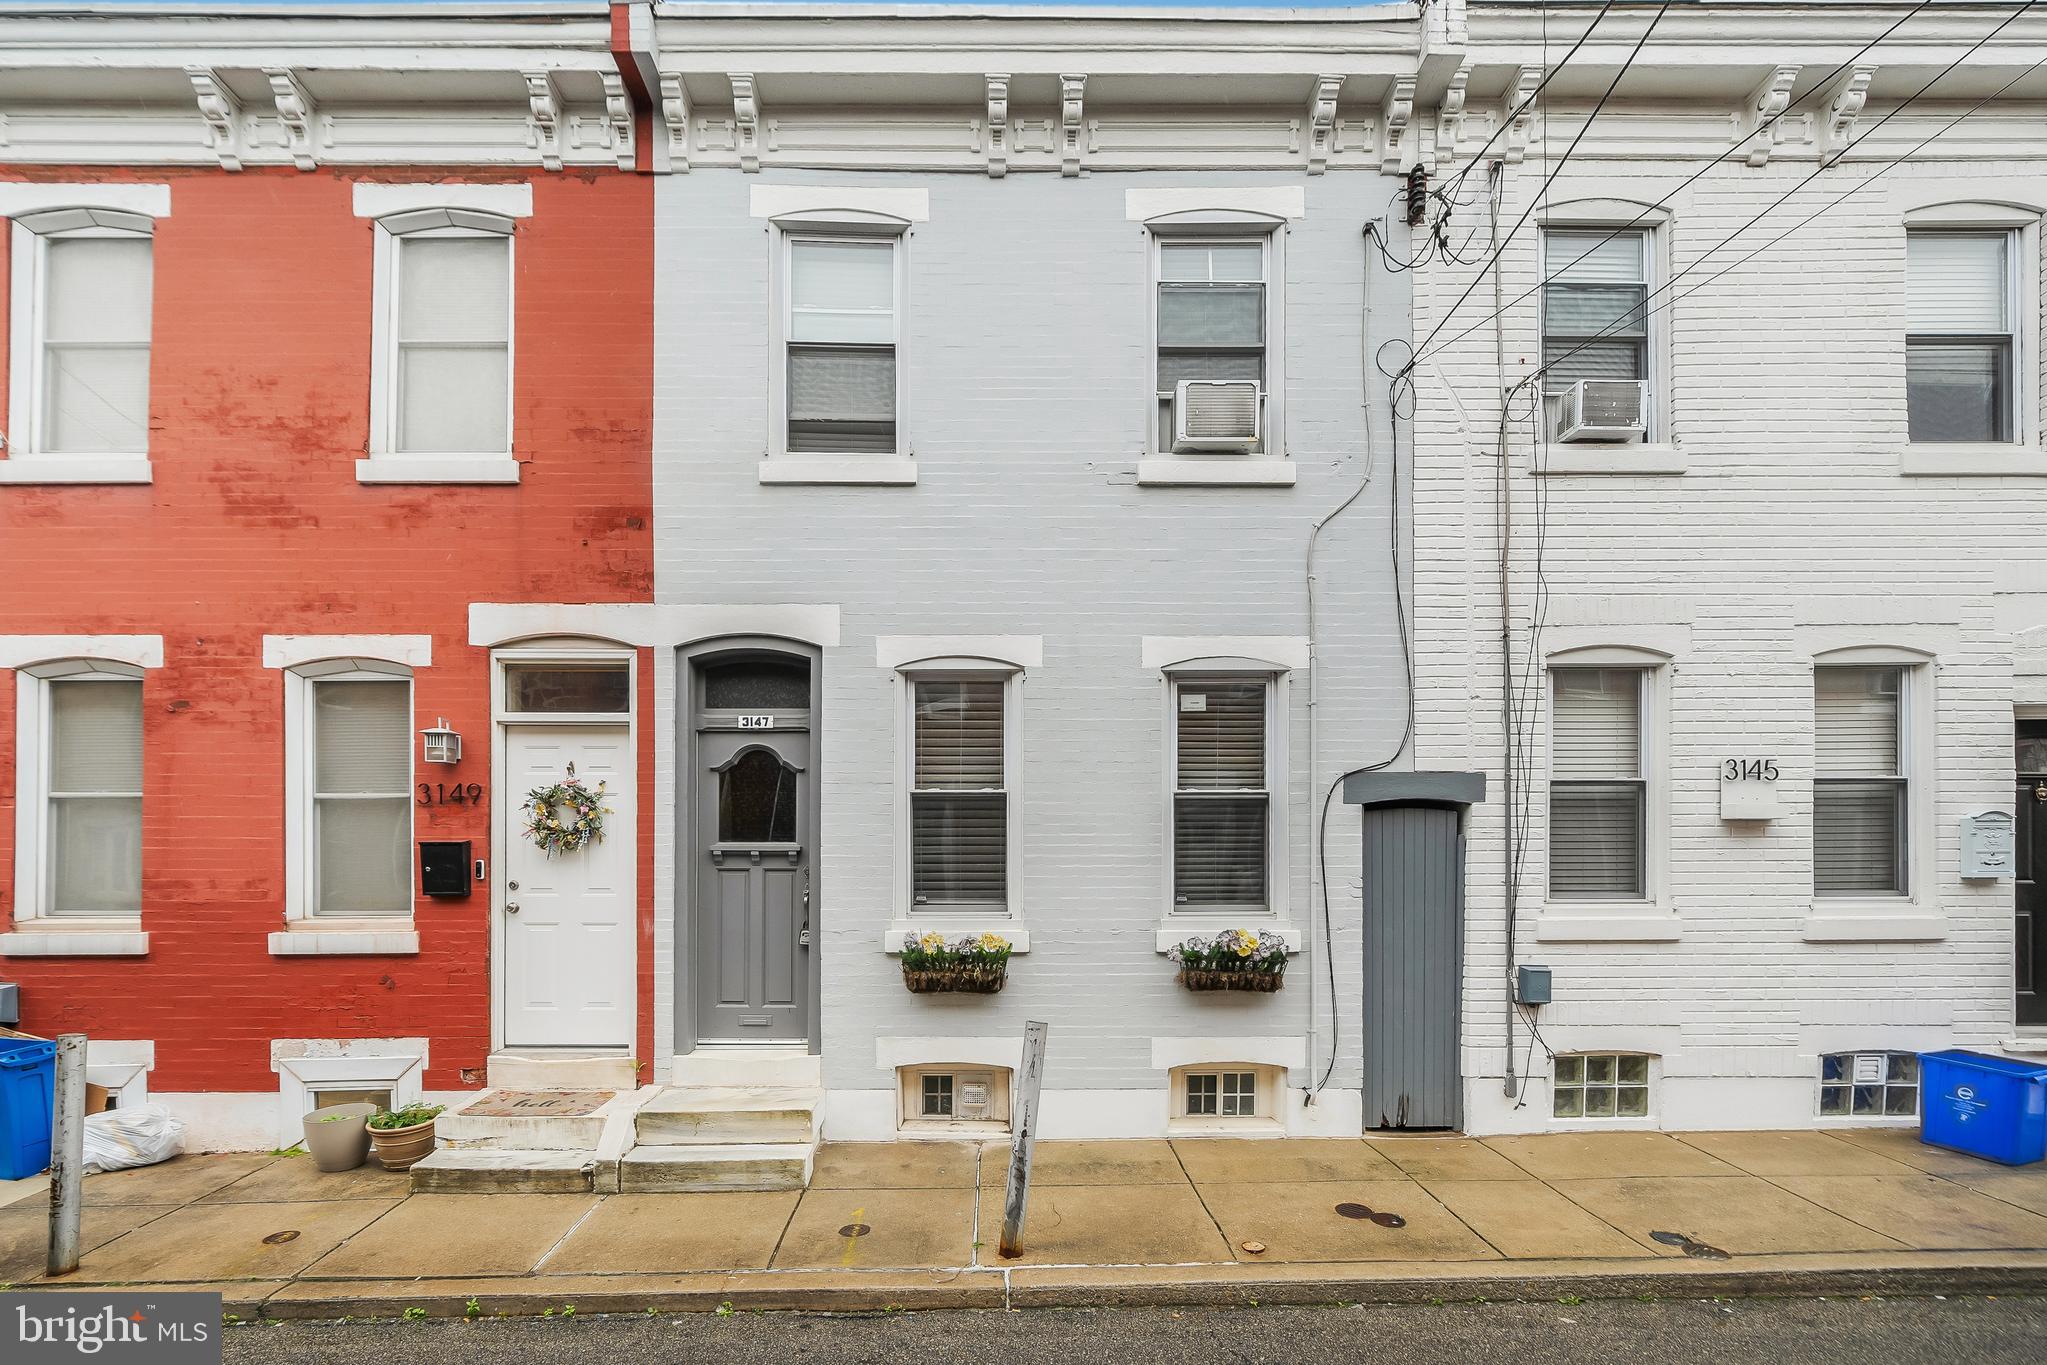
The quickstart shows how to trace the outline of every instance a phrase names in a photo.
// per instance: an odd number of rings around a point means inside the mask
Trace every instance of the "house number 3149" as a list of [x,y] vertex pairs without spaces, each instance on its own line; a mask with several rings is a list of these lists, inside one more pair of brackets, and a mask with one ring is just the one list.
[[1727,781],[1777,781],[1780,774],[1775,759],[1743,759],[1731,758],[1723,761],[1721,767],[1722,778]]
[[480,803],[484,789],[480,784],[422,783],[416,784],[418,794],[416,804],[425,805],[465,804]]

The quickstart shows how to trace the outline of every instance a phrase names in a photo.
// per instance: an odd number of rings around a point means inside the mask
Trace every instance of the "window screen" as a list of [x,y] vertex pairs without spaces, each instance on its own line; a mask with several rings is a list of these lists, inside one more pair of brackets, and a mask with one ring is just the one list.
[[393,681],[315,681],[313,731],[315,858],[315,912],[320,914],[354,916],[410,913],[411,905],[410,841],[411,835],[411,715],[409,682]]
[[1191,910],[1265,908],[1267,901],[1267,840],[1269,793],[1266,787],[1267,683],[1263,680],[1188,680],[1175,685],[1175,790],[1173,802],[1173,873],[1175,907]]
[[1176,387],[1182,379],[1266,381],[1267,292],[1263,238],[1214,241],[1166,241],[1159,243],[1157,319],[1157,375],[1161,430],[1170,444]]
[[1543,235],[1545,273],[1542,314],[1545,386],[1554,393],[1581,379],[1647,380],[1649,235],[1643,231],[1551,230]]
[[141,453],[146,451],[152,305],[152,240],[145,236],[124,235],[117,237],[55,237],[44,239],[44,351],[42,445],[52,453]]
[[1639,898],[1645,893],[1645,785],[1642,767],[1643,702],[1647,673],[1639,669],[1565,669],[1552,672],[1553,691],[1549,831],[1551,898]]
[[54,916],[137,915],[140,910],[142,767],[141,683],[134,680],[78,680],[50,682],[49,816],[50,836],[49,913]]
[[897,449],[896,241],[796,239],[789,241],[789,315],[787,354],[787,447],[790,451],[891,453]]
[[1907,396],[1909,435],[1914,442],[2006,442],[2012,439],[2014,339],[2010,316],[2011,234],[2005,231],[1968,233],[1914,231],[1907,235]]
[[511,282],[509,236],[398,237],[397,381],[397,449],[412,453],[496,453],[510,450],[508,421]]
[[1815,669],[1814,889],[1817,896],[1905,895],[1907,781],[1904,770],[1901,729],[1904,668],[1823,667]]
[[997,910],[1006,903],[1007,797],[1004,782],[1004,682],[999,680],[921,680],[914,683],[914,741],[912,787],[912,895],[916,905],[967,904]]

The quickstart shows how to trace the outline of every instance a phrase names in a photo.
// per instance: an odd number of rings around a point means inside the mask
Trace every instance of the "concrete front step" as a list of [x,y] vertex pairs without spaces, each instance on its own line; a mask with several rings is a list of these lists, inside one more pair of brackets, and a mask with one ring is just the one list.
[[809,1142],[780,1144],[638,1146],[624,1155],[617,1168],[621,1193],[665,1193],[799,1190],[807,1188],[815,1150]]
[[[443,1147],[557,1151],[594,1151],[599,1147],[615,1115],[627,1116],[643,1097],[631,1089],[618,1092],[579,1090],[532,1091],[521,1089],[489,1089],[438,1116],[435,1135]],[[516,1109],[528,1107],[529,1113],[481,1113],[477,1110]],[[552,1103],[569,1110],[581,1108],[587,1112],[545,1112]]]
[[670,1082],[677,1087],[746,1087],[763,1086],[822,1087],[822,1058],[796,1048],[752,1047],[700,1047],[693,1052],[674,1057]]
[[642,1105],[636,1115],[637,1140],[640,1145],[713,1145],[814,1143],[823,1091],[815,1086],[673,1086]]
[[596,1191],[600,1164],[594,1151],[526,1150],[499,1148],[454,1148],[442,1146],[410,1168],[412,1192],[510,1194],[581,1193]]
[[637,1063],[630,1056],[608,1053],[579,1055],[565,1052],[518,1053],[514,1051],[494,1053],[487,1060],[486,1085],[492,1089],[541,1090],[594,1089],[631,1091],[639,1086]]

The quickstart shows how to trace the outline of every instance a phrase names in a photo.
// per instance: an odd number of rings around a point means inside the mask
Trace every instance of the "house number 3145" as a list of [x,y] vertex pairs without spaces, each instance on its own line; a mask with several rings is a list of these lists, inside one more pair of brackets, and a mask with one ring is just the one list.
[[1731,758],[1723,761],[1721,767],[1722,779],[1728,781],[1777,781],[1780,774],[1775,759],[1743,759]]

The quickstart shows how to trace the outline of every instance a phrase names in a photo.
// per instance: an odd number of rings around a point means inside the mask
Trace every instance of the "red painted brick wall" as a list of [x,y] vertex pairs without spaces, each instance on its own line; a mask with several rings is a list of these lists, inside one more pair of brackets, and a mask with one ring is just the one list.
[[[172,214],[157,223],[150,429],[150,487],[0,487],[0,634],[162,634],[166,661],[146,675],[143,918],[151,949],[143,959],[0,958],[0,976],[23,983],[24,1029],[157,1042],[153,1091],[274,1091],[268,1044],[275,1037],[429,1036],[428,1088],[458,1088],[478,1078],[490,1046],[489,896],[416,904],[419,956],[279,959],[268,955],[265,935],[284,926],[283,675],[261,665],[264,634],[422,633],[433,637],[433,665],[416,673],[415,730],[443,715],[465,738],[462,764],[417,775],[484,784],[492,797],[488,651],[467,645],[470,602],[651,601],[651,181],[624,174],[533,174],[534,213],[516,229],[514,443],[524,481],[501,487],[360,485],[353,472],[368,440],[373,226],[352,213],[354,180],[516,180],[519,173],[169,172],[128,175],[66,168],[14,179],[169,181]],[[651,1056],[653,724],[640,725],[640,1056]],[[14,679],[0,671],[0,921],[14,917]],[[417,808],[416,838],[469,837],[497,875],[486,806]],[[640,715],[651,722],[652,663],[642,655]]]

